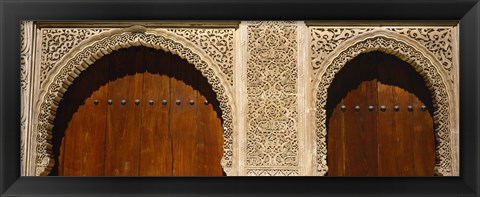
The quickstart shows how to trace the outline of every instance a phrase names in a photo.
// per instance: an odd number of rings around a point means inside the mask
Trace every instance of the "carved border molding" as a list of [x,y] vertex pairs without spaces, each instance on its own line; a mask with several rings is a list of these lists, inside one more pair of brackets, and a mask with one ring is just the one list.
[[234,162],[233,147],[234,120],[232,115],[235,111],[233,96],[228,81],[221,72],[221,70],[216,62],[199,47],[186,39],[174,33],[160,29],[150,29],[140,26],[134,26],[126,29],[117,29],[105,32],[91,37],[80,44],[75,46],[58,61],[52,68],[41,86],[40,98],[40,102],[37,106],[38,116],[36,162],[36,175],[45,175],[49,173],[54,164],[54,160],[51,153],[51,133],[53,126],[53,122],[59,102],[62,98],[68,87],[81,72],[86,69],[98,59],[110,53],[115,50],[136,46],[144,46],[166,51],[176,54],[195,66],[208,80],[217,96],[223,113],[222,114],[224,131],[224,152],[222,160],[222,166],[227,174],[232,173],[231,170]]
[[286,169],[265,169],[261,168],[259,169],[247,169],[246,174],[248,176],[298,176],[300,175],[298,170]]
[[29,160],[27,156],[30,139],[30,132],[27,133],[27,127],[30,127],[32,121],[29,118],[31,112],[27,106],[31,106],[32,98],[28,96],[31,95],[32,85],[31,79],[33,66],[32,65],[34,49],[33,50],[34,38],[33,34],[34,30],[33,23],[32,21],[21,21],[20,30],[21,34],[20,36],[21,40],[20,53],[21,53],[20,58],[21,58],[20,65],[20,84],[21,112],[20,116],[21,142],[20,152],[21,168],[21,174],[25,174],[27,170],[26,167]]
[[[317,138],[316,147],[316,170],[318,175],[324,175],[328,170],[327,162],[326,158],[327,154],[326,139],[327,132],[326,127],[327,122],[325,109],[327,97],[327,91],[336,74],[346,63],[354,58],[359,54],[377,50],[396,56],[412,65],[415,69],[424,79],[427,86],[431,92],[434,105],[434,125],[436,141],[436,150],[437,164],[435,168],[435,174],[445,176],[458,175],[458,154],[452,144],[456,144],[458,128],[456,110],[458,103],[454,93],[456,92],[455,86],[450,79],[449,73],[445,72],[443,65],[438,59],[436,55],[421,43],[403,35],[383,29],[379,28],[369,32],[363,31],[357,31],[357,35],[351,36],[347,36],[343,43],[337,43],[334,50],[333,48],[326,56],[325,53],[317,53],[313,50],[311,56],[313,69],[318,68],[314,76],[313,85],[313,89],[315,97],[315,133]],[[322,37],[322,32],[316,32],[317,28],[311,28],[312,34]],[[312,42],[312,49],[317,47],[315,42]],[[317,66],[318,60],[323,58],[324,60]],[[332,38],[326,35],[325,39]]]

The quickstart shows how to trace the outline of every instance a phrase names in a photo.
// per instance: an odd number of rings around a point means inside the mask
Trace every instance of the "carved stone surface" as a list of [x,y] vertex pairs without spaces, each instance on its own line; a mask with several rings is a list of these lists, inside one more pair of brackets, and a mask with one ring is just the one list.
[[222,115],[224,131],[224,154],[222,160],[222,165],[227,172],[232,166],[232,146],[233,142],[232,135],[233,131],[232,102],[233,97],[229,90],[227,81],[220,77],[218,67],[210,57],[202,52],[197,46],[179,36],[167,31],[155,30],[145,33],[146,29],[141,27],[132,27],[131,29],[111,31],[101,34],[90,42],[69,52],[69,56],[57,63],[58,68],[53,68],[51,72],[57,74],[48,76],[50,77],[45,79],[43,86],[43,92],[40,97],[42,101],[39,108],[39,118],[37,144],[37,148],[36,175],[43,175],[48,174],[54,163],[51,153],[51,147],[50,140],[53,123],[58,105],[68,87],[79,74],[99,58],[121,48],[127,48],[133,46],[145,46],[163,50],[176,54],[185,59],[196,67],[208,80],[217,96],[222,111]]
[[31,24],[26,24],[32,22],[25,21],[21,21],[21,37],[20,35],[21,41],[21,61],[20,70],[21,68],[20,77],[20,85],[22,90],[26,92],[27,86],[27,81],[26,79],[28,76],[26,68],[26,64],[30,61],[31,56],[31,52],[32,36],[27,36],[27,31],[32,31],[32,29],[28,27]]
[[26,142],[27,134],[26,132],[28,109],[27,107],[29,98],[27,95],[28,90],[30,89],[30,85],[28,80],[29,74],[29,70],[31,67],[32,50],[33,38],[32,34],[33,28],[33,21],[21,21],[20,29],[21,35],[20,34],[21,41],[21,45],[20,50],[21,48],[20,75],[21,101],[21,115],[20,119],[21,139],[20,155],[21,165],[21,174],[24,174],[26,165],[26,153]]
[[440,62],[442,68],[449,72],[450,76],[450,81],[454,84],[454,72],[452,72],[453,68],[453,57],[452,34],[452,28],[387,28],[388,30],[393,31],[402,35],[405,35],[419,42],[435,55],[435,56]]
[[[217,95],[222,113],[224,132],[224,153],[221,164],[227,174],[261,176],[324,175],[328,170],[327,163],[325,106],[328,88],[335,75],[345,64],[360,53],[377,50],[392,54],[411,64],[423,77],[432,94],[432,99],[435,103],[434,124],[436,135],[437,175],[451,175],[458,158],[458,150],[454,150],[456,139],[451,136],[458,135],[457,100],[458,92],[455,88],[458,82],[457,48],[453,39],[456,32],[448,27],[390,27],[368,26],[339,27],[303,26],[294,21],[272,22],[255,21],[243,23],[240,40],[234,28],[191,27],[167,28],[147,28],[139,26],[124,29],[112,27],[104,28],[99,25],[94,27],[68,28],[41,28],[35,32],[31,22],[22,22],[21,69],[20,75],[22,99],[21,127],[22,131],[22,166],[26,157],[32,175],[46,175],[54,164],[52,159],[50,142],[52,125],[59,103],[68,87],[79,74],[98,59],[114,50],[141,45],[171,52],[192,63],[207,78]],[[33,73],[33,65],[39,66],[38,73]],[[39,32],[38,45],[33,33]],[[27,136],[25,130],[30,130],[32,136]],[[234,115],[242,117],[240,123]],[[29,94],[39,89],[34,96]],[[307,165],[310,171],[304,170]]]
[[436,173],[440,175],[451,175],[452,171],[451,139],[450,116],[451,109],[449,101],[453,99],[447,92],[445,82],[435,66],[422,52],[402,41],[372,33],[371,37],[366,37],[361,39],[357,38],[356,40],[330,56],[326,62],[321,64],[326,64],[321,76],[316,76],[318,84],[314,84],[316,96],[315,98],[316,118],[315,122],[317,138],[317,171],[318,175],[324,175],[328,170],[326,157],[327,153],[326,140],[326,113],[325,109],[327,97],[327,91],[335,75],[346,63],[354,58],[361,53],[376,50],[395,55],[401,59],[410,63],[424,79],[427,86],[431,92],[434,105],[434,124],[436,135],[436,150],[437,158]]
[[[298,117],[297,110],[297,82],[298,72],[297,65],[298,61],[297,52],[297,24],[290,22],[252,22],[247,27],[248,36],[247,43],[247,80],[246,84],[247,92],[247,105],[248,109],[247,113],[246,150],[246,167],[267,166],[298,166],[299,154],[297,124]],[[266,168],[264,172],[258,172],[254,170],[250,170],[247,174],[263,175],[264,174],[279,174],[278,173]]]
[[40,83],[43,83],[48,73],[60,59],[74,47],[78,45],[81,42],[89,38],[102,32],[111,30],[107,28],[42,28],[42,47],[41,62]]
[[312,54],[311,58],[313,70],[313,75],[316,76],[319,69],[327,56],[343,42],[355,36],[365,33],[365,32],[373,30],[373,28],[328,28],[318,27],[320,28],[313,27],[310,32],[311,36],[311,46]]
[[214,61],[216,61],[225,77],[228,81],[230,86],[233,86],[233,55],[234,57],[233,48],[235,28],[221,29],[202,29],[198,28],[194,29],[190,28],[177,28],[175,29],[167,29],[170,31],[178,35],[183,37],[192,42],[203,49]]
[[299,174],[298,170],[284,169],[247,169],[246,174],[248,176],[299,176]]
[[[452,28],[448,28],[442,27],[438,28],[434,27],[410,27],[406,28],[402,27],[391,27],[384,30],[392,31],[411,38],[421,44],[434,54],[436,58],[440,61],[442,68],[449,73],[450,82],[455,83],[453,68]],[[380,29],[377,27],[373,28],[359,27],[337,28],[311,27],[312,49],[314,55],[312,55],[312,65],[315,76],[318,70],[326,56],[327,56],[338,46],[345,41],[351,38],[376,29]]]

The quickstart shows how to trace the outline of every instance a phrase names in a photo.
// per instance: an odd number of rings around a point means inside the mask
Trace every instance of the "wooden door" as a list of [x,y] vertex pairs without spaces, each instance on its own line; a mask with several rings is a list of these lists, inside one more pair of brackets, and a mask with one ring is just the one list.
[[207,81],[194,66],[172,54],[143,47],[134,47],[127,49],[123,49],[103,57],[78,77],[68,90],[58,109],[54,130],[54,151],[57,156],[58,165],[52,173],[65,176],[195,176],[222,176],[223,172],[220,163],[223,152],[223,131],[221,125],[221,115],[215,95]]
[[407,63],[393,56],[378,52],[372,52],[360,55],[346,65],[336,76],[329,89],[327,104],[327,118],[328,122],[327,129],[327,158],[329,170],[328,175],[333,176],[434,176],[435,152],[431,96],[420,75]]

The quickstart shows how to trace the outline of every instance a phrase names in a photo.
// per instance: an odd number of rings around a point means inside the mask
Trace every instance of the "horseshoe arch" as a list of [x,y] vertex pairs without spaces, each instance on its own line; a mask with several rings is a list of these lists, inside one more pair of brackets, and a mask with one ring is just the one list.
[[182,37],[165,30],[157,29],[148,29],[142,26],[133,26],[128,28],[111,30],[92,37],[75,47],[60,60],[56,64],[54,68],[47,77],[46,81],[42,85],[40,95],[40,99],[36,109],[39,112],[37,122],[35,175],[48,175],[55,163],[52,152],[51,138],[52,134],[53,124],[58,106],[68,88],[79,74],[103,56],[122,48],[128,48],[134,46],[144,46],[161,50],[175,54],[189,62],[207,78],[217,96],[222,114],[224,133],[223,155],[221,164],[228,176],[234,173],[232,169],[234,161],[233,146],[233,137],[234,131],[233,116],[235,108],[233,104],[233,96],[227,80],[220,70],[218,65],[210,57],[194,44]]
[[424,47],[413,39],[391,32],[380,29],[356,36],[347,41],[335,49],[324,61],[321,67],[323,69],[314,77],[313,86],[314,104],[312,104],[315,109],[314,122],[316,141],[315,145],[316,149],[316,153],[315,164],[316,174],[321,176],[325,175],[328,170],[326,155],[327,155],[326,134],[327,136],[326,126],[327,122],[325,108],[328,95],[328,89],[335,76],[343,67],[349,61],[353,59],[359,54],[374,51],[379,51],[393,55],[409,63],[423,78],[427,86],[431,93],[434,106],[434,126],[436,146],[436,165],[434,170],[436,175],[445,176],[450,176],[453,174],[458,174],[458,167],[453,165],[458,165],[458,154],[453,150],[452,143],[455,130],[452,126],[455,121],[455,104],[451,104],[450,101],[454,101],[453,96],[449,94],[453,89],[453,85],[447,81],[448,78],[445,73],[441,72],[437,65],[441,65],[435,57]]

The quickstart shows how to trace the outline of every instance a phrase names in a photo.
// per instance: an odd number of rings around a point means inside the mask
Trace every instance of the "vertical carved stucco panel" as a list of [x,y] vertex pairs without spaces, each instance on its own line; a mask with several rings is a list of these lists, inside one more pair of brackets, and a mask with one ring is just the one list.
[[299,152],[298,129],[298,88],[297,84],[298,76],[298,22],[261,21],[263,22],[247,22],[247,70],[246,93],[247,97],[246,156],[246,175],[268,176],[283,175],[299,175],[299,163],[300,159]]

